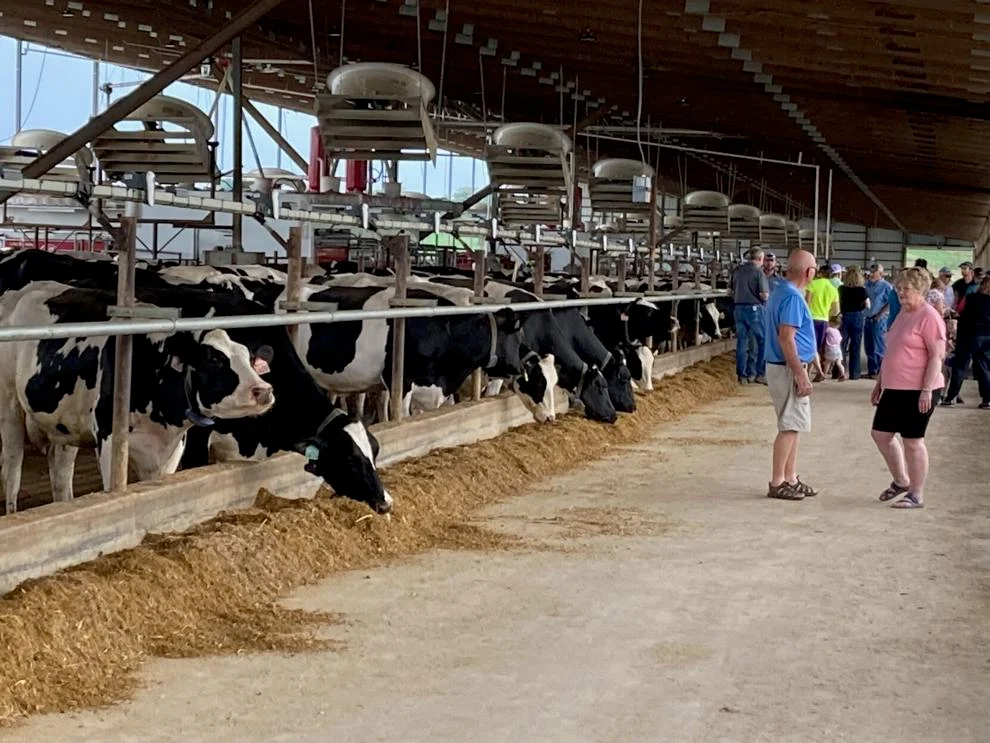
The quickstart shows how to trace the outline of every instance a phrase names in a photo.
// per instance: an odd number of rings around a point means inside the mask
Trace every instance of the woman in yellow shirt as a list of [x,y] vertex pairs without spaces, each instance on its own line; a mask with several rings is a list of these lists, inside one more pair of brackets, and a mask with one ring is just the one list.
[[[820,269],[817,277],[807,286],[805,296],[812,316],[816,338],[816,346],[820,353],[824,343],[825,334],[831,317],[839,314],[839,300],[838,291],[832,282],[832,268],[827,264]],[[816,357],[816,381],[820,381],[824,376],[821,372],[820,363]]]

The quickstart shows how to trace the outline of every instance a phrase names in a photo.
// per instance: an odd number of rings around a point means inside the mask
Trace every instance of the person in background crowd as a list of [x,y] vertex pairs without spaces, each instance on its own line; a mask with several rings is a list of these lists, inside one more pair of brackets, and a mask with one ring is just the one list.
[[926,259],[922,258],[917,258],[914,263],[914,267],[920,268],[927,269],[928,264]]
[[825,332],[831,317],[839,312],[838,301],[838,292],[831,280],[831,266],[826,265],[822,267],[820,276],[811,281],[806,290],[806,297],[813,320],[816,337],[816,348],[820,352],[815,361],[816,371],[815,382],[821,381],[824,377],[820,362],[820,355],[823,348]]
[[944,300],[944,304],[948,311],[954,310],[955,304],[955,294],[952,288],[952,270],[948,267],[942,267],[939,271],[938,279],[942,288]]
[[830,268],[832,274],[831,281],[834,287],[838,288],[842,283],[842,277],[844,270],[841,264],[833,263]]
[[926,429],[945,382],[941,370],[945,352],[945,324],[934,308],[924,300],[932,279],[926,270],[915,267],[906,269],[897,276],[895,284],[903,310],[889,328],[887,350],[870,399],[876,407],[871,434],[886,463],[892,477],[891,485],[880,494],[880,501],[886,502],[904,496],[891,505],[896,508],[909,509],[923,508],[924,490],[929,465],[925,439]]
[[842,381],[847,379],[846,371],[843,362],[843,354],[842,350],[843,340],[839,327],[841,322],[839,315],[833,315],[829,321],[829,326],[826,330],[823,355],[825,364],[824,373],[827,378],[832,372],[834,368],[837,372],[837,380]]
[[771,294],[766,313],[767,362],[767,380],[777,419],[778,434],[773,445],[772,472],[767,497],[788,500],[800,500],[818,495],[816,491],[801,481],[797,474],[797,455],[800,434],[811,431],[811,409],[810,396],[814,389],[807,372],[807,366],[815,358],[815,333],[810,311],[804,299],[804,290],[815,275],[815,258],[811,253],[798,249],[789,256],[785,281]]
[[875,379],[883,359],[886,345],[885,340],[890,304],[890,294],[893,288],[884,278],[883,264],[875,263],[869,267],[869,279],[864,283],[870,304],[867,309],[864,336],[864,342],[867,359],[867,378]]
[[959,267],[963,276],[951,285],[955,294],[955,300],[954,307],[957,311],[961,311],[959,307],[960,303],[966,295],[976,291],[978,287],[973,263],[969,261],[964,261]]
[[844,354],[847,358],[849,378],[855,380],[860,378],[862,365],[863,339],[866,317],[866,311],[871,304],[864,286],[865,279],[859,266],[852,265],[846,270],[843,285],[839,289],[839,299],[842,321],[841,330]]
[[774,290],[783,280],[779,273],[779,268],[775,254],[771,252],[764,253],[763,270],[767,279],[769,292],[772,294]]
[[732,276],[730,290],[734,300],[734,316],[737,335],[736,363],[738,380],[741,385],[754,382],[765,383],[765,350],[764,317],[765,304],[769,295],[768,281],[763,270],[764,252],[759,248],[753,248],[747,252],[747,262],[737,267]]
[[951,377],[942,406],[952,407],[963,402],[959,397],[967,366],[971,362],[981,398],[980,409],[990,409],[990,277],[983,277],[977,291],[966,296],[965,306],[959,318],[956,343],[951,368]]
[[945,317],[948,311],[945,305],[943,289],[942,284],[938,278],[933,277],[929,289],[926,296],[926,300],[930,305],[934,307],[941,317]]

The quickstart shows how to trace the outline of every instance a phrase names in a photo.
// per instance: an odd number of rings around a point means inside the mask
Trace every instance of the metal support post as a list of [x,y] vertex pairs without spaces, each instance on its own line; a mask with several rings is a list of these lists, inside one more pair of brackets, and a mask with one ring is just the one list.
[[[657,195],[656,176],[651,181],[650,204],[649,235],[649,264],[647,268],[647,285],[649,293],[655,291],[656,264],[658,233]],[[662,218],[659,230],[662,231]]]
[[281,133],[281,123],[282,109],[278,108],[279,116],[279,128],[274,127],[267,119],[254,105],[250,100],[242,95],[241,100],[241,106],[244,112],[251,116],[276,144],[279,148],[277,155],[277,167],[281,167],[281,156],[283,151],[304,174],[308,171],[308,162],[285,138]]
[[[302,258],[301,254],[302,228],[298,226],[291,226],[289,232],[289,236],[286,248],[287,260],[286,299],[289,307],[299,307],[302,282]],[[295,346],[297,341],[300,326],[295,325],[287,327],[291,343]]]
[[830,260],[831,256],[832,241],[831,230],[832,197],[833,175],[833,170],[829,168],[827,197],[826,218],[825,237],[826,241],[825,248],[825,258]]
[[817,259],[818,255],[819,227],[819,213],[820,191],[820,166],[815,166],[815,183],[814,206],[814,226],[813,249],[813,254]]
[[14,112],[15,116],[14,129],[15,134],[19,133],[23,124],[22,111],[23,62],[23,42],[17,39],[16,46],[15,73],[15,105]]
[[535,247],[535,255],[533,271],[534,293],[537,297],[542,298],[543,294],[545,254],[545,248],[542,244]]
[[[127,487],[129,451],[128,446],[133,347],[133,335],[122,335],[115,338],[115,358],[113,391],[110,484],[111,492],[122,493]],[[137,219],[125,216],[121,221],[122,244],[118,245],[118,273],[117,306],[132,309],[135,305],[135,266]]]
[[[243,70],[241,44],[241,36],[233,38],[231,46],[232,53],[230,82],[233,95],[233,130],[232,134],[233,160],[232,187],[234,200],[243,201]],[[232,246],[234,250],[241,250],[243,246],[243,219],[241,214],[233,214],[232,219]]]
[[[474,264],[474,279],[473,288],[476,301],[481,301],[484,296],[485,280],[486,275],[485,266],[486,253],[482,250],[473,250]],[[482,393],[483,370],[479,368],[474,370],[472,374],[472,399],[476,401],[481,399]]]
[[[405,338],[406,318],[398,317],[393,320],[393,345],[389,410],[389,421],[401,421],[403,408]],[[398,305],[406,300],[409,272],[408,235],[397,235],[389,241],[392,255],[395,275],[395,288],[394,303]]]
[[[163,91],[170,84],[177,81],[202,61],[219,50],[253,26],[270,11],[281,4],[282,0],[256,0],[243,11],[221,26],[215,34],[200,42],[125,96],[108,106],[105,110],[30,163],[22,171],[22,177],[29,179],[38,178],[75,153],[116,123]],[[15,192],[0,193],[0,203],[7,201]]]

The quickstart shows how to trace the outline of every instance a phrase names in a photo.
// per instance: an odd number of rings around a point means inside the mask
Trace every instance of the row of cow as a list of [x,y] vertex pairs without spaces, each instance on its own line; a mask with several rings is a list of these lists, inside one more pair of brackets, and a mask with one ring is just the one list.
[[[363,502],[383,514],[393,505],[376,469],[378,444],[358,410],[348,412],[333,401],[391,388],[392,321],[368,320],[303,325],[293,337],[281,327],[166,333],[137,336],[134,343],[129,440],[130,468],[141,481],[214,461],[261,460],[283,450],[305,454],[307,471],[322,478],[338,494]],[[482,369],[496,387],[506,383],[540,422],[555,420],[554,386],[565,388],[590,419],[607,423],[636,408],[632,384],[651,389],[653,351],[670,340],[677,327],[693,331],[699,310],[701,332],[717,338],[724,308],[710,302],[682,302],[676,315],[666,305],[631,299],[628,305],[590,307],[587,320],[576,308],[515,312],[511,304],[538,300],[526,286],[488,280],[484,295],[503,304],[497,312],[410,319],[406,321],[404,407],[412,411],[417,395],[441,402],[455,395],[475,369]],[[53,499],[71,500],[74,465],[79,447],[95,448],[106,488],[109,484],[115,338],[102,336],[8,342],[0,359],[0,461],[7,514],[15,510],[26,441],[47,454]],[[110,262],[80,260],[41,251],[19,251],[0,260],[0,327],[105,321],[116,298],[116,267]],[[286,295],[285,274],[262,267],[222,268],[177,266],[140,268],[136,274],[136,297],[141,306],[181,308],[183,318],[277,313]],[[340,273],[312,278],[303,286],[301,300],[334,303],[341,309],[385,309],[395,296],[395,277]],[[471,278],[454,275],[418,275],[410,278],[407,297],[433,300],[439,305],[469,305],[474,301]],[[574,290],[558,279],[547,293],[567,295]]]

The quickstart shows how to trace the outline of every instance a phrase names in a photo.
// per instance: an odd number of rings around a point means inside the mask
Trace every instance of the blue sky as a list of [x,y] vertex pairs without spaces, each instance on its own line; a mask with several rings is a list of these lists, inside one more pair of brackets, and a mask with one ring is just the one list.
[[[22,61],[22,129],[52,129],[68,133],[82,125],[92,114],[93,62],[84,58],[69,56],[57,50],[47,50],[39,45],[25,43]],[[451,164],[446,157],[440,157],[436,164],[404,163],[400,164],[400,177],[404,190],[423,192],[435,197],[445,197],[471,189],[473,183],[479,188],[488,181],[484,163],[456,156]],[[5,91],[0,106],[0,144],[6,144],[17,129],[15,118],[16,40],[0,35],[0,90]],[[304,157],[308,156],[310,127],[316,122],[311,115],[285,110],[282,130],[287,139]],[[223,122],[218,135],[221,166],[225,172],[232,166],[232,129],[230,96],[224,95],[220,107]],[[166,94],[191,102],[207,112],[212,106],[215,92],[185,83],[176,83],[165,90]],[[111,64],[99,63],[99,84],[121,85],[140,81],[149,77],[146,73]],[[278,165],[278,147],[258,126],[249,123],[263,168]],[[257,167],[245,134],[244,168],[251,171]],[[277,121],[277,108],[259,103],[259,108],[274,125]],[[133,85],[113,90],[111,100],[127,94]],[[296,170],[290,160],[283,155],[282,168]],[[106,95],[100,91],[99,104],[101,110],[107,106]]]

